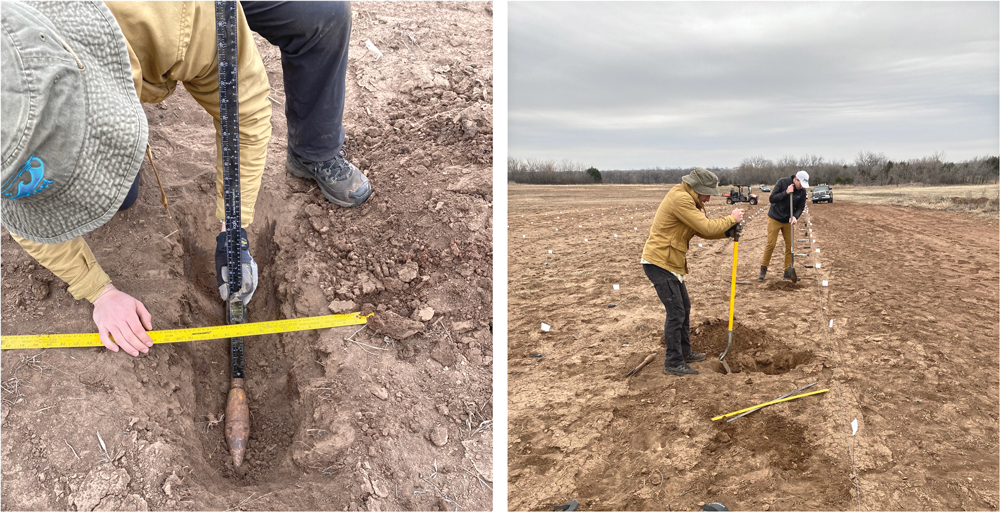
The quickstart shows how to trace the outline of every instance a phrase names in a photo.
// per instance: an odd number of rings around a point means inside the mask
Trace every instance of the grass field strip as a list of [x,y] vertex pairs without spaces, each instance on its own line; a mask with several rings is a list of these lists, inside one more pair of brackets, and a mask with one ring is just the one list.
[[[516,377],[526,372],[560,346],[587,330],[587,326],[559,341],[552,348],[538,356],[525,368],[511,375],[511,377]],[[644,203],[631,206],[633,210],[629,220],[635,220],[635,216],[639,211],[642,206],[647,213],[643,213],[641,217],[648,218],[651,222],[659,203]],[[608,317],[617,309],[632,299],[654,287],[650,285],[638,292],[629,296],[624,300],[617,303],[606,313],[598,318],[592,325],[599,325],[600,321]],[[629,210],[629,204],[623,206],[615,207],[607,207],[608,212],[601,211],[605,208],[597,208],[602,217],[609,212],[611,217],[619,215],[619,221],[624,221],[624,217]],[[755,217],[766,210],[765,206],[747,205],[743,222],[745,227]],[[582,229],[584,225],[578,223],[572,212],[569,219],[561,219],[566,215],[564,211],[560,211],[558,215],[554,215],[556,220],[565,222],[564,228],[572,229],[572,224],[576,223],[577,229]],[[706,217],[710,213],[729,211],[739,208],[741,204],[736,205],[714,206],[705,206]],[[508,274],[508,283],[512,277],[519,277],[535,269],[530,267],[516,274]],[[639,231],[638,226],[633,226],[633,233],[639,233],[644,239],[648,234],[648,228],[644,231]],[[551,326],[543,322],[541,328],[545,332],[550,332]],[[543,257],[549,254],[554,254],[552,249],[539,249],[544,250]],[[576,213],[588,213],[591,209],[576,209]],[[589,243],[590,237],[583,237],[583,243]],[[603,221],[598,221],[598,227],[604,228]],[[613,238],[619,238],[624,239],[626,237],[619,237],[617,233],[613,233]],[[522,240],[528,241],[526,234],[522,234]],[[621,287],[614,283],[613,287],[616,291]],[[542,266],[549,267],[549,262],[542,262]],[[549,217],[550,213],[543,213],[541,217]],[[591,217],[597,218],[596,213],[591,213]],[[529,220],[529,225],[535,225],[534,221]],[[559,228],[555,227],[553,232],[559,232]],[[525,214],[521,214],[519,218],[525,218]],[[698,247],[703,247],[703,243],[698,243]],[[622,239],[619,243],[628,241]],[[507,230],[511,229],[508,223]],[[650,206],[656,206],[650,210]],[[726,241],[732,241],[727,237]],[[753,208],[753,213],[749,210]],[[582,217],[586,219],[590,217]]]
[[[837,372],[841,363],[840,359],[834,350],[830,335],[834,323],[832,317],[827,324],[822,289],[828,286],[828,280],[821,280],[819,273],[821,266],[819,259],[820,251],[817,247],[813,256],[814,270],[817,275],[816,282],[817,300],[821,326],[833,361],[837,364],[833,369],[833,380],[842,421],[845,425],[845,440],[847,444],[849,457],[853,474],[852,478],[856,487],[858,511],[861,512],[861,502],[860,481],[855,460],[853,454],[853,446],[851,438],[854,434],[851,425],[847,420],[843,402],[843,397]],[[812,227],[811,214],[808,204],[804,213],[808,216],[806,225]],[[809,237],[815,244],[815,232],[809,227]]]

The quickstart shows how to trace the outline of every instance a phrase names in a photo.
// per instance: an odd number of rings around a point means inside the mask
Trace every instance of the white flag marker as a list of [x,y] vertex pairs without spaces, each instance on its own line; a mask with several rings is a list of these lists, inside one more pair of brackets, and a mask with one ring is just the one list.
[[821,263],[816,263],[815,268],[821,268]]
[[548,253],[551,254],[554,252],[552,250],[548,250]]
[[620,288],[619,284],[613,284],[613,289],[615,290],[619,290]]
[[541,322],[541,330],[544,332],[549,332],[551,327],[551,326],[543,322],[542,324]]
[[851,422],[852,430],[852,436],[856,435],[857,429],[858,431],[858,422],[856,418]]
[[822,282],[822,286],[826,287],[828,286],[828,282],[827,280],[823,280]]
[[832,328],[833,326],[833,319],[830,319],[829,327]]

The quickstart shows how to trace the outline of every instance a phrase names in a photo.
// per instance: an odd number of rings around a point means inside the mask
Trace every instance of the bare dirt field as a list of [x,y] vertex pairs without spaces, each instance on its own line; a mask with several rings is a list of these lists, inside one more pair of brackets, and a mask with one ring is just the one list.
[[[964,213],[851,203],[809,205],[795,243],[799,284],[780,281],[782,242],[778,244],[767,280],[756,280],[765,241],[767,200],[753,208],[739,247],[736,302],[734,346],[727,359],[735,373],[727,375],[717,360],[726,343],[733,242],[692,239],[686,283],[692,300],[692,346],[709,354],[709,360],[692,364],[701,374],[681,377],[662,374],[664,310],[638,261],[654,212],[669,186],[509,187],[509,508],[546,510],[576,498],[583,509],[694,510],[701,503],[719,501],[736,510],[998,510],[998,413],[1000,369],[998,338],[1000,262],[997,220]],[[710,418],[774,399],[812,382],[829,392],[771,406],[727,424]],[[657,359],[634,377],[623,376],[653,352]],[[709,217],[722,216],[733,208],[712,200]]]
[[[313,182],[294,178],[285,171],[286,132],[279,51],[258,38],[272,87],[274,133],[249,241],[262,278],[248,310],[251,322],[330,314],[331,309],[370,310],[390,325],[411,318],[412,337],[391,328],[343,328],[247,338],[246,360],[252,431],[246,461],[239,471],[233,469],[220,424],[229,383],[228,340],[158,345],[139,358],[98,348],[3,351],[2,356],[2,508],[32,510],[281,510],[490,509],[492,477],[492,3],[371,3],[355,2],[348,80],[346,153],[371,179],[375,193],[361,208],[345,209],[328,204]],[[118,287],[138,297],[152,313],[154,330],[225,324],[214,276],[215,142],[212,120],[181,87],[164,104],[144,105],[150,122],[150,142],[171,208],[167,217],[151,168],[145,162],[138,204],[86,238]],[[89,303],[73,300],[60,280],[38,265],[2,231],[2,334],[95,332]],[[384,53],[379,60],[365,47],[369,39]]]

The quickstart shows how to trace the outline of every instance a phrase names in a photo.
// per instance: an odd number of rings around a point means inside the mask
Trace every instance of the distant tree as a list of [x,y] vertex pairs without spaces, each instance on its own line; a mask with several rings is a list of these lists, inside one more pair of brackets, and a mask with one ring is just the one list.
[[853,183],[853,177],[837,175],[834,180],[834,184],[839,185],[849,185]]
[[600,171],[594,167],[589,167],[585,172],[593,178],[594,183],[602,183],[602,177]]
[[866,185],[875,180],[884,176],[882,172],[884,169],[887,159],[883,153],[876,153],[869,151],[860,151],[855,160],[855,164],[861,184]]

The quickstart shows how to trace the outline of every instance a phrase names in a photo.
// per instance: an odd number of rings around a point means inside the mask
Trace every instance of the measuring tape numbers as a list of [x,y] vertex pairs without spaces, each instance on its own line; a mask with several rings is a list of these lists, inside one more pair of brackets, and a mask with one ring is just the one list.
[[[184,342],[270,334],[366,324],[368,317],[357,313],[332,315],[281,320],[184,329],[149,331],[147,333],[155,344]],[[0,336],[0,350],[23,349],[83,347],[104,346],[97,333],[81,333],[75,334],[21,335]]]

